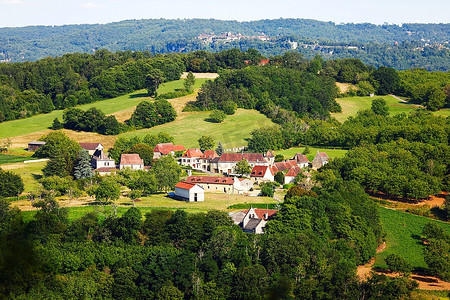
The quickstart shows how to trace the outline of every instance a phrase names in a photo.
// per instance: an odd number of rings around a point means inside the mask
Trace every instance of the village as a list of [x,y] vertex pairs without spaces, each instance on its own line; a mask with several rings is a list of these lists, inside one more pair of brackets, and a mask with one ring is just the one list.
[[[316,170],[328,163],[330,157],[324,152],[317,152],[313,160],[309,161],[305,154],[297,153],[290,159],[276,162],[274,153],[270,150],[265,153],[223,153],[219,156],[215,150],[206,150],[202,152],[199,148],[191,148],[187,149],[182,145],[175,145],[171,143],[162,143],[156,145],[153,150],[153,160],[157,160],[164,156],[170,155],[175,158],[177,162],[186,172],[186,177],[175,185],[174,191],[168,193],[169,197],[176,200],[190,202],[208,201],[208,195],[214,193],[255,197],[262,195],[260,187],[265,183],[274,183],[279,186],[293,184],[302,181],[307,185],[311,180],[311,170]],[[101,176],[113,175],[116,171],[125,169],[136,170],[149,170],[151,166],[146,166],[143,159],[137,153],[121,153],[119,164],[109,157],[101,143],[78,143],[90,155],[92,168],[95,173]],[[235,224],[241,226],[245,232],[261,234],[268,220],[272,219],[276,214],[277,210],[252,208],[229,214]],[[46,143],[42,141],[28,142],[28,151],[35,151]],[[277,173],[282,173],[282,183],[275,179]],[[246,166],[248,172],[243,171],[239,164]],[[202,175],[192,175],[194,172]]]

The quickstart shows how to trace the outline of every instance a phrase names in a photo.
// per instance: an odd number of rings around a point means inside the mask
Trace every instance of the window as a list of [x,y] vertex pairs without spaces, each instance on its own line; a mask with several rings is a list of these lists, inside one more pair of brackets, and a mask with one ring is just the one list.
[[195,202],[198,201],[197,197],[197,193],[194,193],[194,200]]

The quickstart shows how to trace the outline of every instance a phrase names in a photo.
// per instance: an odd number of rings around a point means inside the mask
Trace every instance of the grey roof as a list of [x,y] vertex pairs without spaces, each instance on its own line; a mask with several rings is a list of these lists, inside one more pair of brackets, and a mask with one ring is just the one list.
[[29,142],[28,144],[35,145],[44,145],[47,143],[44,141],[31,141],[33,142]]
[[246,230],[252,231],[259,225],[262,220],[261,219],[253,218],[252,219],[251,218],[243,229]]
[[240,211],[235,213],[230,214],[230,216],[233,221],[236,225],[240,225],[238,224],[242,223],[243,219],[244,218],[246,214],[244,212]]

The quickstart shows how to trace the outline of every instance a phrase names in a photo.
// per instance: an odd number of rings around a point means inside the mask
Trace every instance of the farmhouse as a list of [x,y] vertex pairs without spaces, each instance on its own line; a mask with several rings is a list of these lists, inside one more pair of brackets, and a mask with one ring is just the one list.
[[179,198],[185,199],[187,201],[191,202],[204,201],[204,190],[200,185],[183,181],[181,181],[175,185],[175,196]]
[[189,148],[182,156],[180,160],[181,165],[188,166],[194,169],[201,169],[200,159],[203,155],[202,151],[200,149],[196,148]]
[[312,162],[312,167],[313,169],[317,169],[324,166],[324,165],[328,163],[329,159],[328,155],[324,152],[321,152],[317,151],[317,153]]
[[300,168],[304,168],[308,167],[310,163],[307,157],[304,155],[300,153],[296,153],[293,159],[294,160],[295,160],[297,164]]
[[94,169],[107,168],[115,168],[116,166],[115,161],[107,156],[108,155],[105,155],[103,151],[96,151],[96,152],[91,158],[91,164]]
[[297,166],[297,162],[294,160],[288,160],[290,161],[280,162],[274,163],[274,165],[277,171],[283,171],[291,169],[293,167]]
[[254,166],[251,172],[251,173],[250,177],[256,181],[258,180],[263,181],[274,181],[274,177],[276,172],[275,168],[271,166]]
[[143,159],[140,158],[139,154],[121,154],[119,167],[120,169],[121,170],[125,168],[129,168],[135,170],[143,170],[144,168],[144,164]]
[[251,167],[254,167],[255,165],[268,166],[270,165],[269,161],[265,158],[263,154],[259,153],[223,153],[218,161],[217,166],[218,173],[222,174],[226,174],[230,175],[235,174],[235,167],[238,162],[243,159],[247,160]]
[[103,151],[103,145],[99,143],[79,143],[82,149],[87,150],[90,156],[96,155],[99,156],[99,151]]
[[211,165],[213,160],[217,158],[218,161],[219,157],[217,153],[213,150],[207,150],[205,151],[204,151],[203,155],[200,159],[200,162],[201,170],[206,171],[211,171],[212,169]]
[[191,176],[186,179],[186,182],[191,183],[195,183],[199,185],[203,188],[205,192],[221,193],[232,194],[239,193],[243,191],[243,189],[238,179],[233,177],[223,177],[201,176]]
[[229,215],[235,224],[240,226],[246,232],[251,233],[260,234],[264,233],[264,228],[268,220],[272,219],[276,214],[278,210],[268,209],[255,209],[252,207],[247,210],[243,210]]
[[173,145],[173,143],[161,143],[163,144],[158,144],[153,148],[154,154],[153,159],[159,159],[161,156],[166,155],[175,155],[175,152],[182,151],[186,151],[185,147],[181,145]]
[[33,141],[28,143],[28,151],[35,151],[47,143],[44,141]]

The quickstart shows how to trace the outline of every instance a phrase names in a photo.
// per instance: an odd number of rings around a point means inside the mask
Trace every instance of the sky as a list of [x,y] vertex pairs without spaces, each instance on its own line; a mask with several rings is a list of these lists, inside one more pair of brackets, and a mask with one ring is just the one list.
[[291,18],[300,18],[330,21],[337,23],[369,23],[380,24],[387,23],[391,24],[414,23],[450,23],[450,0],[318,0],[314,1],[292,0],[228,0],[224,1],[204,0],[51,0],[0,0],[0,27],[18,27],[34,25],[92,24],[113,22],[131,19],[141,19],[164,18],[170,19],[187,18],[208,18],[245,21],[264,19]]

